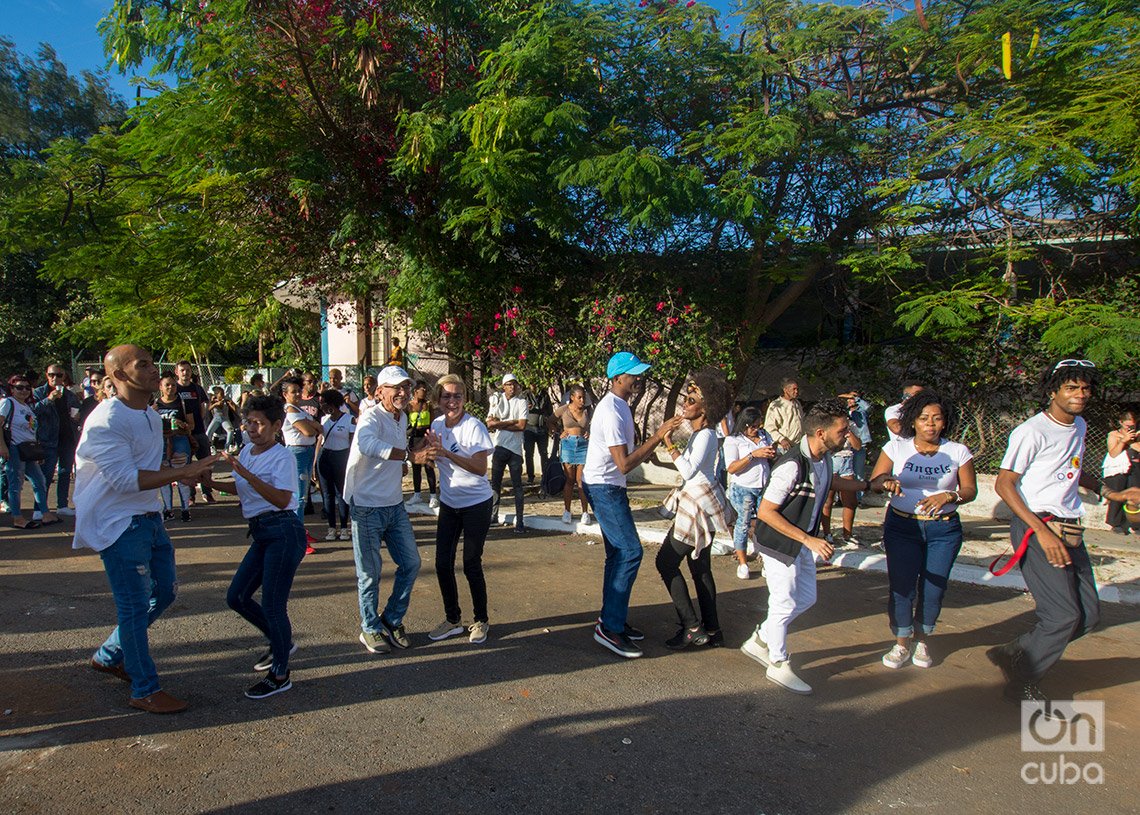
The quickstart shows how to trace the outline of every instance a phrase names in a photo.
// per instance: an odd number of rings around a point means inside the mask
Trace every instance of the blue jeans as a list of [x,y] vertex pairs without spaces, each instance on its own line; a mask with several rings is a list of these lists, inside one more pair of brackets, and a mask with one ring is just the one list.
[[308,446],[287,446],[288,450],[294,455],[297,467],[298,484],[296,493],[297,501],[296,513],[303,525],[308,486],[312,477],[314,460],[315,445]]
[[393,589],[383,613],[384,622],[394,627],[401,624],[409,606],[411,591],[420,570],[421,561],[408,515],[402,503],[387,507],[363,507],[352,503],[350,507],[354,556],[358,581],[358,597],[363,631],[375,634],[380,633],[379,602],[379,586],[382,565],[381,544],[385,544],[396,566]]
[[12,516],[18,516],[21,511],[20,500],[25,475],[32,484],[35,511],[42,514],[48,512],[47,499],[47,485],[39,462],[29,461],[25,462],[20,459],[18,445],[14,443],[8,445],[9,455],[6,466],[7,498]]
[[[306,545],[305,529],[292,511],[270,511],[249,520],[249,533],[252,543],[234,575],[227,594],[227,605],[265,634],[269,641],[273,657],[272,670],[277,677],[287,674],[289,652],[293,642],[291,625],[287,612],[287,602],[296,571],[304,556]],[[261,605],[251,598],[259,586],[262,592]]]
[[105,665],[122,665],[131,677],[133,698],[143,698],[160,690],[156,667],[150,655],[147,629],[175,599],[177,587],[173,546],[157,513],[133,516],[128,527],[112,545],[100,553],[116,605],[118,624],[94,655],[95,660]]
[[584,484],[588,499],[601,529],[606,553],[603,580],[601,620],[603,627],[610,632],[623,633],[627,620],[630,597],[643,555],[643,549],[631,511],[625,487],[602,484]]
[[888,614],[891,629],[897,638],[913,636],[916,611],[923,631],[928,635],[933,632],[940,613],[949,575],[962,543],[962,525],[956,513],[950,520],[919,520],[900,516],[888,508],[884,523],[884,547],[886,552],[890,590]]
[[45,458],[40,466],[49,492],[54,479],[56,486],[56,504],[58,508],[66,508],[68,505],[72,471],[74,467],[76,448],[76,441],[70,441],[61,445],[44,445]]
[[737,518],[734,529],[733,542],[735,551],[747,551],[747,537],[751,521],[755,518],[757,509],[763,492],[763,488],[742,487],[734,483],[730,487],[727,498],[737,513]]
[[[172,456],[180,453],[186,456],[188,464],[191,458],[191,442],[189,436],[170,436],[170,447]],[[160,488],[160,493],[165,510],[172,510],[173,500],[173,485],[168,484]],[[191,487],[178,483],[177,485],[182,509],[185,510],[189,508],[192,491]],[[164,457],[163,464],[170,465],[170,459]]]

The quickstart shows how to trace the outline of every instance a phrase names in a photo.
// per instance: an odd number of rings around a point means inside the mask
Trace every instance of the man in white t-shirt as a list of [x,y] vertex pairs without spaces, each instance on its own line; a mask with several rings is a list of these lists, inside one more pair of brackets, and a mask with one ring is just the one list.
[[867,482],[832,475],[830,454],[843,448],[849,431],[848,409],[842,401],[831,399],[817,402],[804,416],[802,440],[774,463],[758,509],[754,537],[762,559],[769,593],[767,616],[741,648],[743,653],[765,666],[767,679],[798,694],[811,694],[812,688],[794,673],[790,665],[786,644],[787,632],[792,621],[814,604],[816,597],[815,554],[825,561],[833,555],[833,546],[818,534],[824,501],[832,487],[848,490],[869,489]]
[[649,458],[668,433],[680,426],[684,420],[680,415],[668,419],[639,447],[635,448],[635,426],[628,400],[641,390],[643,374],[651,367],[629,352],[619,352],[612,355],[607,365],[607,376],[611,382],[611,390],[599,401],[591,420],[590,437],[582,478],[587,495],[601,529],[606,553],[603,583],[601,616],[593,631],[595,641],[622,657],[631,658],[641,657],[643,651],[634,643],[645,636],[627,623],[629,600],[643,554],[642,546],[630,508],[626,486],[626,474]]
[[[1096,368],[1091,361],[1068,359],[1055,364],[1042,379],[1049,402],[1047,408],[1012,430],[994,489],[1012,512],[1010,532],[1015,552],[1028,534],[1028,544],[1020,563],[1022,574],[1036,604],[1037,622],[1033,629],[1007,645],[990,648],[986,656],[1001,669],[1007,683],[1003,694],[1013,702],[1048,702],[1037,683],[1061,657],[1068,643],[1092,630],[1099,623],[1099,601],[1094,575],[1080,525],[1084,512],[1077,486],[1097,490],[1097,480],[1083,472],[1086,423],[1082,416],[1096,386]],[[1099,495],[1110,500],[1140,502],[1140,487],[1116,492],[1102,486]]]
[[[408,451],[406,409],[412,382],[406,371],[398,366],[387,366],[377,375],[379,404],[361,415],[351,444],[345,477],[344,496],[350,507],[353,546],[358,583],[358,594],[362,631],[358,638],[370,653],[389,653],[392,647],[410,648],[403,622],[421,563],[411,524],[403,502],[402,483],[406,461],[427,461],[426,451]],[[382,562],[381,546],[386,546],[396,566],[392,592],[382,613],[378,610]]]
[[486,426],[492,432],[495,445],[491,465],[491,485],[494,496],[492,511],[492,519],[498,518],[504,467],[509,467],[515,506],[514,532],[520,534],[526,531],[523,521],[523,505],[524,501],[522,475],[524,434],[529,409],[526,400],[521,394],[521,386],[513,373],[506,373],[502,379],[502,394],[495,394],[488,411]]
[[903,406],[906,401],[924,389],[923,385],[912,381],[904,382],[901,401],[886,408],[884,412],[884,420],[888,430],[889,441],[898,441],[901,437],[899,436],[900,420]]
[[210,456],[190,463],[183,454],[172,458],[173,467],[162,468],[164,448],[161,417],[148,405],[161,377],[150,353],[136,346],[123,345],[110,349],[105,358],[105,370],[115,383],[117,398],[102,401],[87,418],[77,447],[75,488],[76,524],[73,548],[90,548],[101,555],[117,610],[118,624],[90,661],[91,668],[131,683],[130,706],[152,713],[177,713],[188,705],[162,690],[149,650],[147,629],[174,600],[176,589],[174,551],[160,515],[159,487],[181,480],[195,482],[210,471],[218,456]]

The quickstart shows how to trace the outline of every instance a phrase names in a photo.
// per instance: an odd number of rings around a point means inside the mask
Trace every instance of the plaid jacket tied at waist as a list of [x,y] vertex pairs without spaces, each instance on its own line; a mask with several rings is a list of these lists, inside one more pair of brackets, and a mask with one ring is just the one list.
[[718,482],[708,480],[703,474],[698,472],[681,486],[674,489],[663,501],[664,507],[674,514],[673,538],[693,547],[692,559],[696,559],[703,549],[711,545],[716,533],[731,534],[736,520],[736,512],[727,500],[723,489]]

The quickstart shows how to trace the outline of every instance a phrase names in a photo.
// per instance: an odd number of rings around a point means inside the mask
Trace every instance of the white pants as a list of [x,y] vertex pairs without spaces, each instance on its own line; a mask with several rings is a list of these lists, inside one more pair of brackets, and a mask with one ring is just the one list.
[[786,640],[788,629],[792,621],[816,602],[816,570],[813,552],[804,546],[793,563],[788,565],[761,553],[765,579],[769,590],[768,611],[767,617],[761,625],[760,632],[767,645],[770,659],[775,662],[787,660]]

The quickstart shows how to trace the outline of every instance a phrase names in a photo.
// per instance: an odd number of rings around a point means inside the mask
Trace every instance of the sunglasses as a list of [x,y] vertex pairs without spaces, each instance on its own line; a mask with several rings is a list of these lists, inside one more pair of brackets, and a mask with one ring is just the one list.
[[46,375],[47,377],[51,378],[62,377],[66,375],[62,372],[52,372],[48,371]]
[[1096,365],[1092,361],[1083,359],[1066,359],[1058,362],[1055,366],[1053,370],[1055,372],[1064,367],[1079,367],[1096,369]]
[[14,385],[11,390],[18,391],[27,391],[31,390],[31,386],[26,384],[19,385]]

